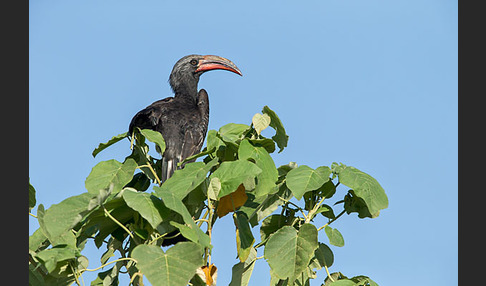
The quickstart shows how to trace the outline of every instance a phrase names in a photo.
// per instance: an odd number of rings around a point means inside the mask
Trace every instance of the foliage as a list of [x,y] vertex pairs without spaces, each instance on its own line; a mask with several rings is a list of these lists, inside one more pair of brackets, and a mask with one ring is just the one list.
[[[288,136],[277,114],[265,105],[261,113],[253,116],[251,125],[230,123],[217,130],[210,130],[207,135],[207,145],[201,152],[187,160],[202,158],[200,162],[189,162],[165,182],[160,183],[161,159],[149,155],[149,146],[153,143],[159,156],[166,150],[164,140],[157,131],[136,129],[132,135],[123,133],[98,146],[93,152],[93,156],[124,138],[131,141],[131,153],[121,162],[114,160],[103,161],[94,166],[84,183],[88,192],[65,199],[45,210],[42,204],[38,205],[36,217],[40,226],[29,238],[29,285],[58,285],[83,284],[82,274],[87,271],[100,271],[91,285],[118,285],[119,275],[128,274],[133,285],[143,285],[143,275],[154,285],[216,285],[217,267],[211,263],[211,249],[218,246],[211,243],[212,228],[219,218],[231,213],[235,224],[235,236],[238,259],[232,270],[231,286],[248,285],[256,262],[262,258],[270,265],[271,285],[310,285],[310,280],[316,278],[316,271],[324,269],[328,275],[322,285],[378,285],[365,275],[348,278],[339,272],[328,273],[334,261],[333,251],[326,243],[318,241],[318,232],[324,230],[331,246],[344,247],[343,235],[336,229],[329,226],[344,214],[357,213],[359,218],[374,218],[389,205],[387,196],[378,182],[367,174],[353,167],[335,163],[314,168],[292,162],[277,168],[270,154],[276,151],[276,146],[281,153],[288,144]],[[96,246],[106,248],[100,259],[103,267],[88,269],[89,260],[81,254],[88,240],[92,240]],[[332,207],[323,202],[340,194],[337,188],[340,184],[349,188]],[[36,204],[34,187],[29,183],[29,213]],[[318,214],[329,221],[318,228],[313,221]],[[275,129],[275,135],[268,139],[261,132],[269,127]],[[259,226],[260,238],[255,238],[251,230]],[[185,241],[171,244],[174,239],[182,236]],[[263,257],[257,257],[257,248],[263,248]]]

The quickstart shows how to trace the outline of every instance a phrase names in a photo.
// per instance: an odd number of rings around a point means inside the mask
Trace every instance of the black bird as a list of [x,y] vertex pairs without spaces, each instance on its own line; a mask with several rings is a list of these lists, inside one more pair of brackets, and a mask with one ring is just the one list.
[[204,72],[217,69],[226,70],[243,75],[233,62],[222,57],[211,55],[188,55],[177,61],[170,75],[169,83],[174,93],[174,97],[168,97],[157,101],[137,113],[132,119],[129,126],[130,136],[136,126],[142,129],[151,129],[161,133],[166,143],[166,148],[162,158],[162,172],[161,181],[163,182],[172,176],[173,172],[178,168],[177,164],[187,158],[200,152],[207,131],[209,119],[209,102],[207,92],[203,89],[197,90],[199,78]]

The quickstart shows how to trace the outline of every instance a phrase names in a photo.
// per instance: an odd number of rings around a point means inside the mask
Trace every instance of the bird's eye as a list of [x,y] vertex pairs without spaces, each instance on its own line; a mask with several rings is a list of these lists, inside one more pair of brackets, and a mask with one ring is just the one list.
[[193,58],[190,62],[190,64],[194,66],[197,65],[198,61],[194,59]]

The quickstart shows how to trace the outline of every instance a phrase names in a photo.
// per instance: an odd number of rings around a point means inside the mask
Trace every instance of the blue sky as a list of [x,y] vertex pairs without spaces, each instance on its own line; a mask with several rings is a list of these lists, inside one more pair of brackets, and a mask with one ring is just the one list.
[[[330,271],[340,271],[348,276],[367,275],[382,285],[457,285],[457,186],[457,142],[458,138],[457,67],[457,1],[442,0],[348,1],[242,1],[237,3],[228,1],[29,1],[29,177],[37,192],[37,201],[47,207],[71,196],[85,192],[84,181],[95,163],[113,158],[121,160],[129,153],[128,142],[121,142],[93,158],[90,153],[99,143],[127,130],[130,120],[134,114],[154,101],[172,95],[167,80],[174,63],[186,54],[214,54],[231,59],[242,71],[243,77],[224,71],[209,72],[201,77],[199,87],[207,89],[210,99],[210,130],[231,122],[249,124],[252,116],[267,105],[279,115],[290,137],[288,148],[273,157],[278,166],[292,161],[314,167],[341,162],[373,175],[387,192],[390,206],[375,219],[358,219],[356,214],[346,215],[333,224],[343,234],[346,245],[342,248],[332,247],[336,260]],[[215,225],[213,259],[218,268],[218,285],[227,285],[231,278],[231,267],[237,262],[233,221],[225,217]],[[267,285],[270,278],[267,264],[259,259],[249,285]],[[89,268],[99,267],[99,258],[103,250],[88,245],[83,254],[90,259]],[[29,234],[39,226],[33,217],[29,217]],[[319,285],[326,275],[322,270],[312,285]],[[85,282],[93,280],[95,274],[85,273]],[[325,233],[319,233],[320,241],[328,243]]]

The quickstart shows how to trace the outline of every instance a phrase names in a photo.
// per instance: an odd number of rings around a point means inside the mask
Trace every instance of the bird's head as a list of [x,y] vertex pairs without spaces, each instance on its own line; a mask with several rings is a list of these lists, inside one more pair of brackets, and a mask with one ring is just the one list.
[[235,73],[241,76],[242,74],[235,64],[229,60],[225,58],[213,55],[189,55],[182,58],[176,62],[170,75],[169,82],[171,87],[176,94],[185,92],[190,93],[197,92],[197,86],[200,76],[204,73],[211,70],[227,70]]

